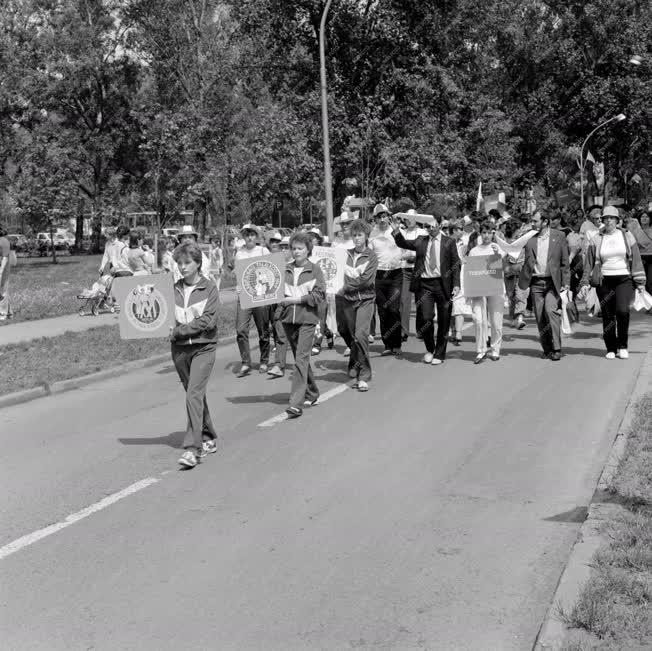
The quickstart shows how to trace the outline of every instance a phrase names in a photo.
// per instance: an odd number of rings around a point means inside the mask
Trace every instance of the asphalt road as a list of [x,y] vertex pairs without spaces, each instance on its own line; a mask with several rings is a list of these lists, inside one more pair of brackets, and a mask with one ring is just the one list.
[[[223,437],[221,450],[191,472],[176,470],[185,419],[182,391],[170,364],[0,411],[2,486],[0,493],[0,646],[5,650],[136,649],[232,650],[373,649],[530,649],[582,520],[649,343],[649,323],[644,316],[634,323],[629,361],[605,361],[597,323],[577,328],[560,363],[539,360],[534,327],[509,334],[501,362],[473,366],[472,330],[441,368],[422,365],[420,343],[411,339],[404,360],[375,357],[372,390],[364,395],[341,387],[346,381],[344,357],[329,351],[315,360],[321,393],[332,397],[297,420],[259,427],[285,408],[289,382],[256,375],[238,381],[235,346],[220,348],[208,398]],[[21,548],[7,545],[51,525],[50,534]],[[107,497],[128,487],[133,492],[107,506]]]

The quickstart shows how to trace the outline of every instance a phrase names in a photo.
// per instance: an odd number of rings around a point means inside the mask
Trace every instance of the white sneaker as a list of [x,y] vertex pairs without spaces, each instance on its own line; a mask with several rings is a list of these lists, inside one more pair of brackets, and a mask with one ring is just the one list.
[[351,351],[350,348],[347,347],[344,352],[343,355],[344,356],[350,356]]
[[370,334],[368,337],[368,342],[371,344],[373,344],[375,340],[375,336]]
[[606,359],[612,360],[616,358],[616,354],[612,352],[609,352],[605,355]]
[[368,383],[365,381],[363,381],[362,380],[358,382],[358,386],[357,387],[359,392],[367,392],[369,389]]
[[439,365],[443,364],[443,360],[437,358],[433,358],[432,362],[431,360],[431,365]]
[[623,359],[627,359],[629,358],[629,354],[627,349],[620,349],[618,352],[618,358]]
[[198,464],[198,459],[195,453],[191,449],[184,452],[179,460],[179,464],[185,467],[193,468]]
[[430,364],[434,361],[433,360],[434,357],[432,353],[426,353],[423,358],[423,362],[426,364]]

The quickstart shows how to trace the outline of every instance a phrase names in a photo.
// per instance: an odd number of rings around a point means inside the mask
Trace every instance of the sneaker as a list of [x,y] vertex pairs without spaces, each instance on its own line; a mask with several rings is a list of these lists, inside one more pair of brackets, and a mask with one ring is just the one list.
[[402,350],[401,348],[397,348],[392,351],[394,355],[397,359],[402,359],[403,353],[402,355]]
[[208,455],[208,454],[212,454],[217,452],[217,439],[208,439],[203,442],[202,446],[202,450],[198,453],[198,457],[202,458]]
[[368,383],[362,380],[358,382],[357,387],[358,391],[363,392],[367,392],[369,389]]
[[478,353],[473,363],[477,365],[482,363],[485,361],[486,355],[485,353]]
[[259,367],[259,373],[262,374],[266,374],[268,371],[268,365],[264,363],[261,363]]
[[237,373],[236,377],[241,378],[246,376],[250,373],[251,369],[250,365],[243,364],[240,369],[241,370]]
[[375,336],[370,334],[368,337],[368,341],[370,344],[374,343],[375,339]]
[[268,372],[267,374],[272,377],[276,378],[284,376],[284,372],[280,367],[279,365],[274,365]]
[[618,352],[618,358],[621,359],[627,359],[629,358],[629,354],[627,349],[620,349]]
[[495,362],[499,361],[500,357],[500,355],[495,353],[493,353],[490,355],[490,359]]
[[440,365],[444,363],[443,360],[436,358],[433,357],[433,360],[431,361],[431,365]]
[[199,462],[199,461],[195,453],[191,450],[186,450],[179,459],[178,463],[182,466],[189,468],[194,468]]
[[289,407],[286,409],[286,413],[289,419],[292,419],[300,417],[303,413],[303,412],[300,408],[294,407]]
[[384,357],[390,356],[394,354],[394,350],[392,349],[386,348],[382,351],[381,356]]
[[605,355],[606,359],[612,360],[616,359],[616,353],[613,352],[609,352]]
[[311,401],[309,400],[305,400],[303,404],[304,408],[309,408],[314,406],[318,403],[318,399],[320,398],[317,398]]
[[517,318],[516,323],[516,327],[519,331],[520,330],[524,329],[526,326],[523,315],[519,315]]
[[321,347],[315,346],[314,346],[311,351],[311,355],[315,356],[320,354],[321,352]]
[[423,362],[426,364],[430,364],[433,362],[434,356],[432,353],[426,353],[423,358]]

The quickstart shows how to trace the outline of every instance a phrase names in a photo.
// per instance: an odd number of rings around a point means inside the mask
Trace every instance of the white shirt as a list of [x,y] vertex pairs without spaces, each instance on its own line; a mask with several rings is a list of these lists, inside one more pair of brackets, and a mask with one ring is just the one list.
[[602,264],[602,272],[604,276],[628,276],[630,274],[626,258],[627,254],[627,249],[622,231],[617,230],[610,234],[603,233],[599,253]]
[[247,259],[269,254],[269,250],[265,247],[257,245],[251,249],[248,249],[244,246],[237,250],[235,256],[235,260],[240,260]]
[[355,246],[352,239],[335,239],[332,244],[332,248],[342,248],[347,250],[355,248]]
[[548,257],[550,237],[550,231],[545,235],[539,235],[537,239],[536,256],[536,260],[534,272],[534,276],[545,277],[549,277],[550,275],[548,268]]
[[396,244],[392,234],[392,229],[389,228],[385,231],[377,231],[370,237],[369,247],[376,253],[378,260],[378,271],[390,271],[400,269],[402,261],[402,250]]
[[[441,278],[441,233],[439,233],[436,238],[430,238],[426,253],[424,270],[422,274],[422,278]],[[431,256],[436,255],[436,266],[434,270],[431,269]]]
[[[409,241],[413,241],[420,236],[427,236],[428,232],[425,230],[420,228],[416,228],[411,230],[400,230],[405,239]],[[406,253],[410,255],[409,259],[402,259],[402,268],[407,269],[414,268],[414,261],[416,256],[415,252],[409,250],[405,250]]]
[[[497,244],[490,244],[486,245],[482,244],[479,244],[471,250],[468,254],[470,256],[480,256],[497,255],[493,248]],[[504,258],[505,252],[498,246],[498,252],[497,254]]]
[[127,252],[129,249],[128,243],[121,241],[117,241],[111,248],[109,254],[110,261],[112,265],[114,273],[120,271],[127,271],[131,272],[131,268],[127,256]]

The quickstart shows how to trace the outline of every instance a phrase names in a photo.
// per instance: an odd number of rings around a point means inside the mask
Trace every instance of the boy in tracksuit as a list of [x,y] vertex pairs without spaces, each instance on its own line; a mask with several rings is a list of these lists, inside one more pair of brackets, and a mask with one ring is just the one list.
[[375,279],[378,263],[377,255],[368,246],[370,226],[361,220],[355,220],[351,227],[351,233],[355,247],[348,251],[347,264],[345,270],[344,286],[340,292],[340,300],[343,325],[341,332],[347,346],[351,351],[349,359],[349,376],[356,379],[355,387],[362,392],[368,391],[368,384],[372,376],[369,354],[369,340],[370,326],[374,313],[376,296],[375,289]]
[[172,360],[186,392],[187,427],[183,445],[185,450],[178,462],[188,469],[195,467],[202,456],[217,451],[217,436],[211,420],[206,399],[206,388],[214,364],[217,341],[217,322],[219,294],[215,283],[201,275],[202,251],[195,243],[187,243],[179,246],[173,254],[182,278],[174,285],[176,325],[170,332]]
[[315,405],[319,397],[319,391],[315,382],[310,362],[312,344],[316,326],[319,321],[319,307],[325,299],[325,282],[320,267],[308,259],[312,250],[312,241],[307,233],[295,233],[290,239],[290,248],[294,259],[286,266],[285,285],[285,299],[279,305],[279,318],[284,327],[287,339],[295,358],[295,369],[293,374],[289,406],[286,410],[289,418],[297,418],[303,414],[302,407]]

